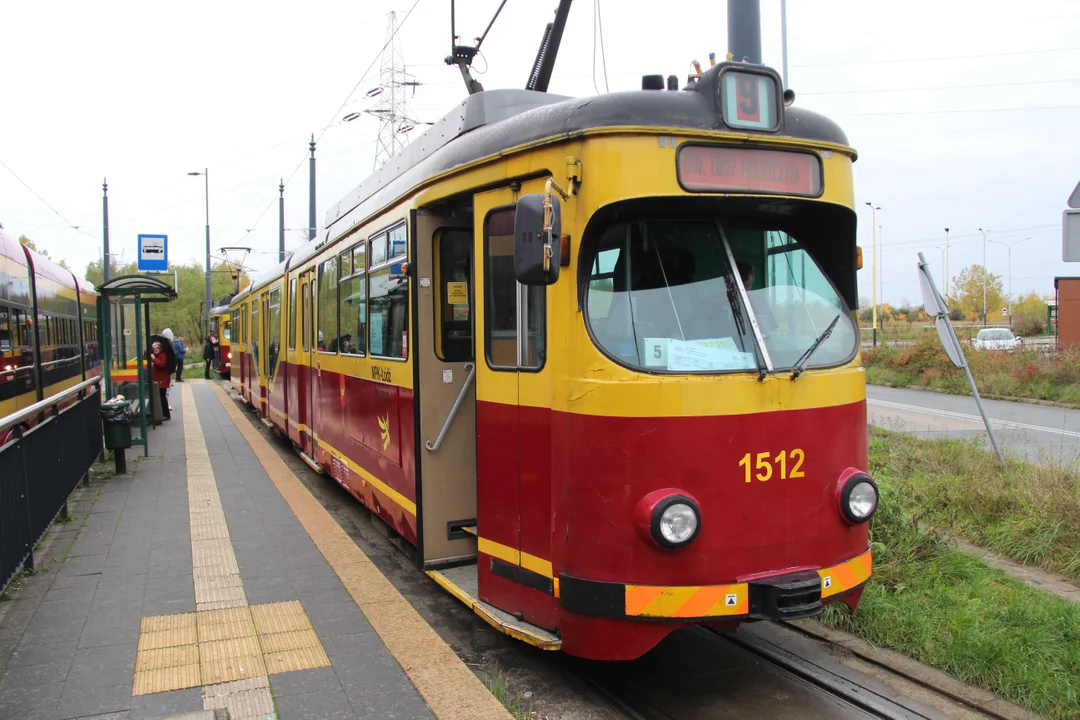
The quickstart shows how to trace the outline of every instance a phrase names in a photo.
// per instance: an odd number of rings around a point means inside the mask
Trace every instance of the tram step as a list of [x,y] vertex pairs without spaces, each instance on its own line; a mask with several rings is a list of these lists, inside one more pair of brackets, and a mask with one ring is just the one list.
[[272,422],[267,418],[261,416],[260,420],[265,426],[272,430],[275,428]]
[[477,526],[461,526],[460,529],[461,530],[474,536],[478,536]]
[[560,650],[562,641],[557,635],[515,617],[478,599],[478,569],[476,565],[468,565],[441,570],[430,570],[426,573],[452,595],[470,607],[473,611],[494,628],[514,638],[546,650]]
[[304,452],[298,449],[297,452],[303,461],[316,472],[320,474],[325,474],[324,468],[312,458]]

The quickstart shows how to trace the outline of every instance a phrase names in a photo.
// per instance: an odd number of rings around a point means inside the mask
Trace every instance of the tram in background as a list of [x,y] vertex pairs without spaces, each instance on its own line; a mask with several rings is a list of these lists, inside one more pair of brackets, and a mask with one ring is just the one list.
[[867,469],[865,386],[855,319],[857,250],[852,174],[856,154],[835,122],[793,105],[776,72],[757,64],[725,62],[705,71],[691,86],[615,93],[578,100],[527,90],[478,91],[331,209],[321,235],[231,301],[241,396],[315,468],[326,473],[415,546],[418,566],[500,631],[541,647],[604,661],[639,657],[676,629],[696,624],[729,629],[745,621],[810,617],[835,600],[856,608],[872,569],[867,527],[879,496]]
[[31,250],[0,230],[0,417],[8,415],[58,393],[82,381],[101,374],[98,352],[97,292],[93,285]]
[[221,378],[226,379],[230,378],[231,368],[231,342],[230,338],[232,334],[231,313],[230,307],[226,304],[212,308],[209,315],[209,332],[217,334],[219,351],[217,371]]

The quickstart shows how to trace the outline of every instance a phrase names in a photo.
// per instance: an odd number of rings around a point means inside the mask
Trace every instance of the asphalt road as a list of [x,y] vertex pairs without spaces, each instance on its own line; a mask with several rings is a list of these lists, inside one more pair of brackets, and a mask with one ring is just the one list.
[[[1080,467],[1080,411],[1048,406],[1006,401],[982,400],[998,443],[1006,454],[1014,454],[1032,462]],[[867,386],[867,410],[869,422],[885,428],[933,438],[948,437],[978,437],[989,448],[986,432],[974,398],[906,389]]]

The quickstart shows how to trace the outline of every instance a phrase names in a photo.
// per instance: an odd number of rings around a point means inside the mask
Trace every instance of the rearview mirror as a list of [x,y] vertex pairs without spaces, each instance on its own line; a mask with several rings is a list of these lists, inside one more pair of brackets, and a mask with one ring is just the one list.
[[545,232],[544,219],[544,194],[529,194],[520,197],[515,209],[514,240],[515,273],[517,281],[524,285],[549,285],[558,281],[561,255],[561,205],[558,197],[551,194],[552,210],[550,236]]

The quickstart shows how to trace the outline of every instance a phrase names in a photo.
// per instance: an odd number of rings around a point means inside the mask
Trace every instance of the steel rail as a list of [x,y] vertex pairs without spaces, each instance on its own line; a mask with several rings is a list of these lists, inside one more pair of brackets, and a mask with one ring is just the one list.
[[49,410],[67,398],[77,395],[88,388],[100,385],[101,377],[94,377],[71,387],[23,409],[0,419],[0,431],[13,427],[38,414]]

